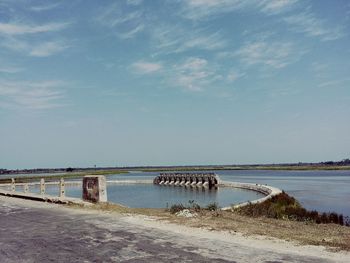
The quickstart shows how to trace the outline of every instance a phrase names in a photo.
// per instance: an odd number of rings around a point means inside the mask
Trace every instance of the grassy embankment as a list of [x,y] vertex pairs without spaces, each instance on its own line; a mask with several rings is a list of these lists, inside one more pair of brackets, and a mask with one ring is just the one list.
[[[86,175],[106,175],[123,174],[127,174],[128,172],[129,171],[121,170],[97,170],[97,171],[75,172],[69,172],[61,174],[53,174],[49,175],[45,174],[41,175],[30,175],[18,177],[15,177],[15,181],[18,183],[23,183],[36,181],[42,178],[43,178],[47,181],[54,181],[61,178],[68,179],[75,179],[80,178]],[[10,174],[8,178],[0,178],[0,184],[3,183],[11,183],[11,182]]]

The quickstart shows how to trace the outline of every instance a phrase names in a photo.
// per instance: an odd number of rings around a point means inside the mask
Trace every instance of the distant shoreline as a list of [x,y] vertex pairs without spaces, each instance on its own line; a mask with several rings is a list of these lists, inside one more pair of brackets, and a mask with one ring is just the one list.
[[334,162],[334,164],[321,163],[299,164],[270,164],[226,165],[202,165],[170,166],[140,166],[118,167],[98,167],[82,168],[78,167],[74,168],[69,167],[67,168],[46,168],[24,169],[0,169],[0,175],[13,174],[24,174],[67,173],[87,172],[91,173],[91,172],[107,174],[112,172],[123,173],[130,171],[152,172],[165,171],[193,171],[198,170],[202,171],[215,170],[350,170],[350,160],[349,163],[338,164],[342,162]]
[[333,171],[350,171],[350,165],[319,165],[311,164],[309,165],[236,165],[218,166],[214,165],[202,166],[165,166],[133,167],[117,167],[81,168],[70,168],[70,170],[60,168],[40,169],[10,170],[0,172],[0,183],[10,183],[10,178],[14,177],[17,182],[27,182],[38,179],[40,177],[49,180],[54,180],[60,178],[64,178],[71,179],[80,178],[85,175],[104,175],[127,174],[131,171],[140,172],[171,172],[190,171],[199,172],[203,171],[240,170],[255,170],[278,171],[326,171],[324,170]]

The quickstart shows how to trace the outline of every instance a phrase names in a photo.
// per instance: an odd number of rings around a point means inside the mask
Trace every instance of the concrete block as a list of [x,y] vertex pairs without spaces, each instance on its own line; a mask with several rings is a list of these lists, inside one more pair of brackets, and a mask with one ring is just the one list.
[[100,202],[107,202],[107,194],[106,181],[105,176],[99,175],[90,175],[88,176],[84,176],[83,179],[83,200],[95,203]]

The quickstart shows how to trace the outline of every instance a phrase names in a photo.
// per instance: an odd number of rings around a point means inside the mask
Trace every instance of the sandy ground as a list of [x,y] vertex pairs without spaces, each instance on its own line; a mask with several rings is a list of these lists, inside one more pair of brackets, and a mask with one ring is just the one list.
[[95,210],[75,209],[63,206],[31,201],[0,196],[0,262],[143,262],[350,262],[350,252],[330,252],[319,246],[298,246],[293,243],[259,236],[249,237],[227,231],[220,232],[172,224],[147,216],[100,212]]

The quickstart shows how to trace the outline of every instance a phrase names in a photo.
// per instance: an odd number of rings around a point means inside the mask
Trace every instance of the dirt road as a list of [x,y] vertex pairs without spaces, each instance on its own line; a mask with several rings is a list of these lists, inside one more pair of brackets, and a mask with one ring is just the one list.
[[299,247],[281,241],[247,238],[238,234],[222,233],[173,225],[158,221],[148,217],[93,212],[62,207],[62,206],[30,201],[0,197],[0,262],[4,263],[11,262],[346,262],[348,254],[326,252],[321,247]]

